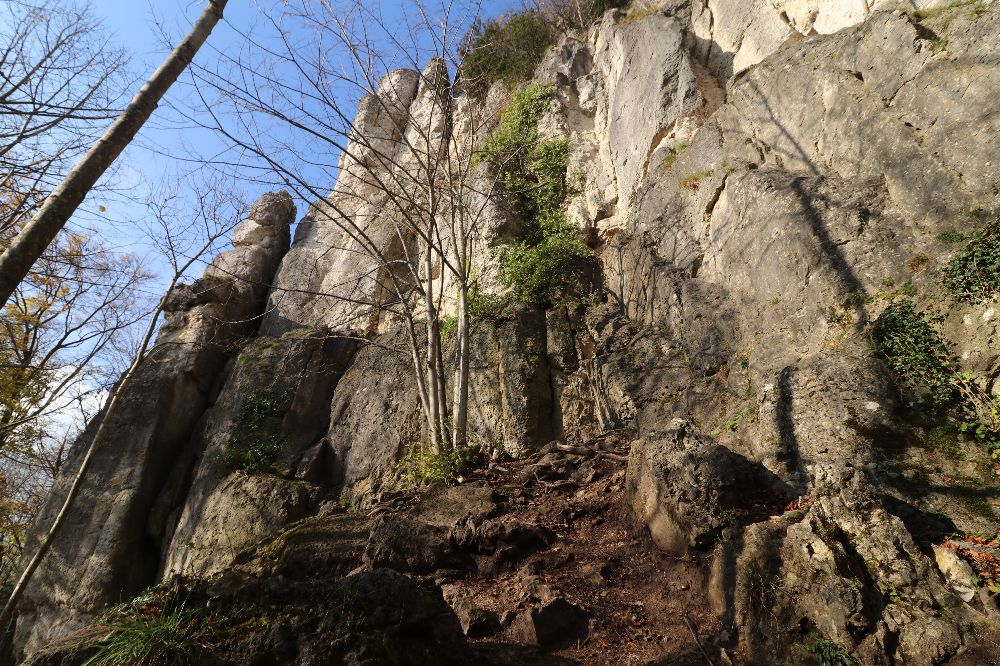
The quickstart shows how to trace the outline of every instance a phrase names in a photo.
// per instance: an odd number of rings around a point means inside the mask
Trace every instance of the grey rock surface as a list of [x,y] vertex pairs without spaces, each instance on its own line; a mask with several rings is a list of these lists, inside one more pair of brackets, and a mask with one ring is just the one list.
[[[87,478],[49,553],[35,573],[18,608],[16,643],[22,653],[36,650],[58,636],[76,628],[102,608],[134,595],[155,581],[160,542],[168,528],[155,507],[176,491],[175,479],[189,475],[192,458],[191,437],[205,409],[210,405],[233,344],[254,331],[262,312],[268,283],[289,243],[289,226],[294,218],[295,208],[287,192],[263,196],[236,230],[237,246],[217,257],[195,284],[178,289],[166,308],[166,319],[149,356],[126,388],[108,435],[96,453]],[[28,540],[25,553],[30,553],[60,508],[75,471],[98,424],[95,420],[73,447],[66,464]]]
[[[604,289],[582,288],[580,302],[557,307],[509,306],[473,323],[471,438],[492,458],[537,456],[535,482],[586,486],[601,436],[624,429],[636,431],[626,479],[627,509],[660,550],[714,562],[709,594],[737,663],[812,663],[802,632],[839,643],[859,664],[989,663],[997,615],[971,588],[967,569],[932,541],[952,531],[995,531],[999,496],[990,456],[976,443],[953,436],[952,460],[935,450],[929,427],[872,348],[867,327],[894,298],[911,297],[922,307],[945,310],[939,329],[954,345],[963,368],[1000,387],[999,302],[951,306],[938,278],[955,249],[935,238],[947,228],[969,233],[1000,212],[995,164],[1000,147],[1000,9],[920,0],[897,12],[893,3],[816,0],[664,2],[649,12],[609,12],[588,31],[568,35],[547,52],[533,79],[556,90],[538,129],[543,137],[569,139],[569,174],[585,183],[566,209],[594,250]],[[337,545],[294,564],[252,563],[254,576],[294,578],[329,562],[338,572],[359,563],[422,573],[457,567],[486,574],[506,571],[554,537],[548,529],[503,515],[485,490],[462,485],[360,526],[322,513],[334,503],[376,504],[398,474],[398,461],[423,440],[423,424],[406,338],[386,313],[385,274],[346,238],[335,217],[362,224],[390,257],[404,257],[413,238],[400,236],[390,206],[369,180],[383,165],[358,142],[343,157],[340,182],[303,220],[278,273],[260,336],[240,349],[227,372],[228,353],[171,347],[156,370],[141,378],[110,453],[98,465],[100,485],[85,490],[71,540],[61,542],[23,604],[18,641],[29,649],[83,622],[96,609],[147,584],[158,573],[217,573],[246,565],[246,550],[263,541],[279,563],[289,540],[300,537]],[[290,202],[268,199],[233,236],[236,247],[172,302],[163,340],[234,340],[254,330],[217,331],[218,313],[261,312],[261,290],[239,291],[253,274],[265,285],[284,249]],[[389,152],[402,148],[408,113],[427,120],[435,146],[452,125],[462,141],[482,140],[478,111],[494,115],[506,97],[496,86],[482,106],[460,99],[450,119],[436,116],[440,62],[422,71],[395,70],[360,104],[358,125]],[[285,447],[266,473],[244,474],[218,464],[253,392],[273,389],[291,400],[278,417]],[[524,643],[549,645],[579,634],[581,614],[547,595],[514,620]],[[474,258],[486,292],[500,292],[494,248],[513,242],[520,220],[496,204]],[[376,570],[351,579],[382,595],[403,578]],[[464,631],[493,622],[454,593]],[[366,337],[357,347],[337,336]]]

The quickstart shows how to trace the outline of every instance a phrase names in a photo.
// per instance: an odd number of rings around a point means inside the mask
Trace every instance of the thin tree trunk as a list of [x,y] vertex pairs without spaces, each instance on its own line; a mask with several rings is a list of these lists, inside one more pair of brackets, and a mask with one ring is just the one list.
[[456,370],[453,404],[454,421],[453,428],[453,446],[457,450],[466,444],[467,431],[469,380],[469,345],[468,290],[467,281],[463,276],[459,281],[459,287],[458,330],[456,356],[457,365]]
[[5,630],[10,622],[15,608],[33,574],[50,548],[59,529],[69,512],[71,506],[82,487],[82,483],[97,449],[103,440],[115,413],[121,396],[140,365],[147,357],[146,351],[155,332],[158,319],[179,278],[179,274],[175,274],[152,316],[134,360],[113,392],[98,429],[90,443],[60,509],[34,554],[15,585],[0,614],[0,631]]
[[443,397],[440,393],[435,366],[435,343],[438,339],[435,324],[437,317],[434,300],[434,279],[432,273],[433,264],[432,249],[429,241],[425,255],[424,268],[426,275],[425,297],[427,343],[426,376],[429,388],[428,395],[430,418],[428,425],[430,433],[432,452],[436,455],[441,454],[441,434],[439,416],[439,404]]
[[142,87],[122,113],[48,197],[34,217],[20,232],[0,257],[0,308],[4,305],[38,259],[69,219],[97,181],[113,163],[158,106],[159,101],[189,64],[222,16],[227,0],[208,0],[206,7],[192,29]]
[[424,365],[420,357],[419,350],[418,341],[411,311],[407,310],[404,316],[406,321],[408,337],[411,350],[411,355],[414,366],[415,376],[418,391],[422,409],[426,421],[429,425],[433,420],[433,417],[430,406],[428,392],[424,375]]
[[435,352],[434,369],[440,397],[438,408],[438,419],[442,445],[450,445],[450,428],[445,375],[443,356],[443,346],[441,338],[440,319],[440,310],[436,310],[437,315],[433,324],[435,340]]

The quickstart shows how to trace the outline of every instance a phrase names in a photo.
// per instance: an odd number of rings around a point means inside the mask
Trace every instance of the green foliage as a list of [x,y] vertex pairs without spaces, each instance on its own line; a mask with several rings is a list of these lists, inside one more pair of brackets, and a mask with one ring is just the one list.
[[536,302],[545,305],[555,305],[566,299],[569,290],[568,279],[570,269],[577,260],[588,257],[590,252],[579,239],[579,231],[567,222],[563,221],[557,225],[552,225],[537,244],[521,243],[510,250],[504,260],[501,277],[505,284],[513,286],[516,298],[524,302]]
[[463,471],[478,464],[481,460],[482,454],[478,447],[468,446],[455,450],[447,450],[437,454],[421,449],[415,449],[409,452],[397,465],[397,474],[405,486],[416,486],[447,482],[456,477]]
[[484,22],[477,19],[463,42],[461,73],[465,84],[478,94],[483,94],[496,82],[501,81],[511,88],[517,84],[530,78],[545,52],[554,41],[557,34],[550,22],[536,10],[526,10]]
[[456,329],[458,321],[457,317],[452,315],[452,316],[441,317],[439,324],[440,335],[442,339],[449,338]]
[[199,612],[178,606],[172,609],[161,609],[157,612],[129,609],[107,622],[108,634],[96,646],[96,652],[83,666],[183,666],[196,663],[196,653],[206,633]]
[[476,283],[470,285],[467,295],[467,311],[470,319],[494,316],[500,305],[498,298],[494,296],[481,291]]
[[288,400],[267,392],[252,390],[248,390],[242,398],[233,427],[221,458],[224,464],[233,469],[240,469],[249,472],[259,472],[267,470],[275,463],[286,444],[281,431],[283,416],[288,407]]
[[533,84],[517,92],[502,115],[497,130],[485,140],[477,159],[488,163],[494,170],[505,191],[528,221],[556,214],[567,194],[566,169],[568,154],[568,141],[564,139],[539,141],[537,125],[554,95],[554,88]]
[[537,125],[554,93],[551,87],[532,85],[516,93],[508,109],[504,112],[497,130],[485,141],[479,157],[494,169],[505,192],[525,221],[521,241],[507,252],[503,259],[501,278],[506,285],[514,287],[515,297],[523,301],[550,305],[558,302],[566,294],[567,278],[575,261],[590,255],[590,251],[580,240],[579,230],[566,220],[562,206],[568,194],[566,179],[568,143],[565,139],[539,141]]
[[1000,217],[979,232],[974,234],[966,247],[948,263],[944,270],[944,284],[958,300],[973,303],[981,302],[989,299],[1000,290]]
[[851,666],[855,663],[842,644],[831,640],[820,638],[817,639],[810,648],[820,666]]
[[954,360],[947,346],[925,314],[918,311],[910,299],[901,299],[890,304],[872,325],[870,335],[877,354],[904,386],[921,395],[924,400],[934,406],[948,405],[955,400],[956,394],[952,379]]
[[670,170],[673,166],[679,156],[691,144],[685,142],[670,148],[666,157],[664,158],[663,165],[664,170]]
[[967,237],[963,234],[953,229],[949,229],[941,232],[936,236],[936,240],[947,243],[958,243],[966,241]]
[[901,299],[890,304],[872,325],[870,335],[876,353],[886,364],[901,384],[915,394],[926,406],[945,414],[957,422],[959,431],[980,440],[994,458],[1000,457],[1000,398],[992,394],[971,372],[961,371],[957,360],[932,324],[933,318],[919,311],[910,299]]
[[709,177],[713,174],[713,169],[709,168],[704,170],[692,173],[685,176],[678,181],[679,186],[685,189],[696,190],[699,188],[701,182],[704,178]]

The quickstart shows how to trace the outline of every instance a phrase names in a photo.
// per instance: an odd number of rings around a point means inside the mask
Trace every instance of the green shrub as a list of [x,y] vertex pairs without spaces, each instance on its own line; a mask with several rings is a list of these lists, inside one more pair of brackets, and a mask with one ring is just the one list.
[[288,400],[267,392],[248,390],[242,398],[235,421],[221,457],[224,464],[233,469],[239,469],[251,472],[267,471],[277,460],[286,444],[281,431],[283,417],[288,408]]
[[905,387],[913,391],[931,405],[940,407],[953,403],[956,397],[953,379],[955,361],[949,349],[925,314],[918,311],[911,300],[903,299],[891,303],[872,325],[870,334],[876,353]]
[[966,247],[948,263],[944,270],[944,284],[958,300],[973,303],[981,302],[989,299],[1000,290],[1000,217],[979,232],[974,234]]
[[936,240],[946,243],[958,243],[963,242],[967,239],[965,235],[952,229],[948,229],[936,235]]
[[470,285],[467,297],[467,308],[470,319],[494,316],[501,304],[496,296],[481,291],[476,283]]
[[498,129],[484,142],[478,158],[492,166],[513,207],[522,217],[525,223],[520,242],[508,251],[502,262],[501,278],[504,283],[514,288],[514,296],[520,300],[550,305],[558,302],[565,292],[572,267],[577,260],[590,255],[590,250],[581,242],[579,230],[567,221],[562,206],[568,194],[566,179],[568,141],[564,139],[539,140],[537,126],[554,93],[551,87],[532,85],[516,93],[510,105],[501,118]]
[[899,383],[912,392],[921,402],[956,422],[960,431],[981,441],[994,458],[1000,457],[1000,397],[995,395],[971,372],[961,371],[957,360],[932,324],[932,318],[917,310],[911,300],[903,299],[890,304],[873,324],[870,333],[876,354],[885,362]]
[[820,638],[815,641],[810,650],[815,657],[820,666],[852,666],[855,662],[849,655],[843,645],[837,642]]
[[196,663],[196,653],[205,635],[202,619],[198,612],[180,607],[174,609],[151,612],[130,611],[108,620],[105,627],[110,631],[96,646],[96,652],[83,666],[183,666]]
[[537,11],[525,10],[501,18],[475,22],[463,42],[461,72],[465,84],[475,93],[482,95],[496,82],[501,81],[511,87],[530,78],[548,47],[554,42],[557,33],[547,19]]
[[566,195],[566,162],[569,152],[569,143],[564,139],[540,141],[538,137],[538,123],[555,94],[554,87],[533,84],[516,92],[501,116],[496,130],[487,137],[477,155],[477,161],[487,162],[496,173],[505,192],[524,210],[519,211],[531,216],[539,209],[559,208]]
[[456,329],[458,321],[458,317],[451,315],[453,316],[446,316],[441,318],[439,323],[440,335],[441,339],[447,339]]
[[521,243],[511,249],[506,256],[502,268],[501,277],[504,283],[513,287],[516,298],[524,302],[533,302],[545,305],[554,305],[565,299],[570,289],[571,268],[579,260],[589,256],[591,251],[579,240],[579,230],[563,220],[560,225],[552,229],[535,244]]
[[481,462],[482,454],[478,447],[468,446],[455,450],[447,450],[438,454],[420,449],[414,449],[398,462],[397,469],[397,474],[406,486],[416,486],[447,482],[459,475],[460,473]]

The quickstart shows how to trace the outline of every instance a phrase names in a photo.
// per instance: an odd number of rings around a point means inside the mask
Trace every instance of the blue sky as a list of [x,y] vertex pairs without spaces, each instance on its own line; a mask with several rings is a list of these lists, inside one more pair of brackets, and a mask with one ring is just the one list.
[[[139,196],[171,175],[184,183],[193,183],[204,174],[190,163],[178,158],[192,149],[208,155],[223,147],[222,142],[209,132],[193,128],[170,110],[170,102],[182,104],[187,93],[182,79],[120,159],[119,183],[130,195]],[[186,32],[203,9],[204,0],[88,0],[92,11],[102,20],[113,39],[129,53],[137,87],[162,60],[170,48],[164,41],[163,32],[173,44]],[[219,52],[235,52],[241,48],[243,38],[240,33],[263,34],[268,30],[261,17],[260,8],[282,7],[282,0],[229,0],[224,18],[195,59],[206,66],[219,57]],[[133,244],[138,253],[149,253],[139,235],[131,233],[136,227],[133,220],[144,215],[146,209],[126,199],[90,197],[77,218],[78,223],[104,229],[112,228],[116,241],[123,247]],[[406,21],[405,8],[413,6],[403,0],[371,0],[366,6],[401,24]],[[486,16],[501,14],[518,0],[483,0],[481,12]],[[269,189],[266,185],[245,181],[240,184],[250,201]],[[260,127],[262,132],[281,131],[277,126],[268,127],[266,119]],[[303,202],[299,202],[300,213],[304,211]],[[328,171],[317,180],[329,177]]]

